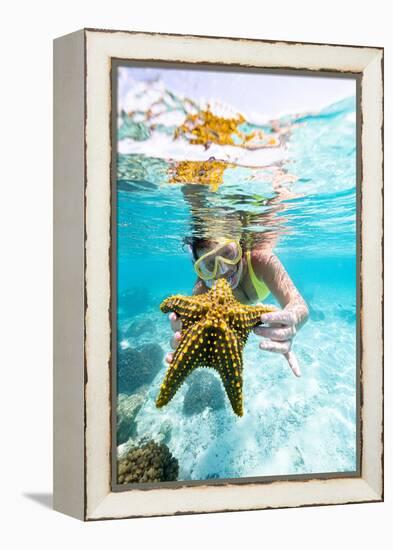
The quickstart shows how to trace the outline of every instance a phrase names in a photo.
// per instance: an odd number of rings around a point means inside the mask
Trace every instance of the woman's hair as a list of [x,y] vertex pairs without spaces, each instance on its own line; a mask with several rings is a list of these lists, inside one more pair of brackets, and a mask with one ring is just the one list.
[[[216,239],[207,237],[202,237],[193,236],[189,237],[184,237],[184,246],[189,246],[193,256],[193,259],[196,260],[198,259],[196,251],[201,248],[207,248],[212,247],[217,243]],[[240,245],[243,247],[242,241],[240,241]]]
[[215,240],[211,238],[201,237],[191,236],[193,237],[185,237],[184,240],[184,244],[185,246],[189,246],[194,259],[195,261],[197,258],[196,250],[201,248],[206,247],[206,248],[212,246],[215,242]]

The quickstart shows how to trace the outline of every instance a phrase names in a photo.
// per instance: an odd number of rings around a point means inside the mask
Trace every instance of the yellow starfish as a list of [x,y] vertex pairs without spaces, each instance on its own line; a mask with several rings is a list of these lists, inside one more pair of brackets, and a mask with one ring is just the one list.
[[235,415],[243,416],[242,372],[243,368],[242,353],[250,332],[259,323],[262,314],[277,310],[274,306],[263,305],[253,306],[242,305],[235,299],[229,283],[221,277],[211,290],[201,295],[191,296],[174,295],[164,300],[161,305],[161,311],[165,313],[172,311],[180,316],[182,323],[182,339],[174,354],[173,358],[160,389],[156,402],[157,407],[163,407],[171,400],[187,376],[197,367],[211,367],[217,370],[220,376]]
[[188,138],[191,144],[200,144],[208,146],[212,143],[223,145],[236,145],[232,135],[236,135],[240,138],[242,135],[237,127],[245,122],[245,118],[239,113],[236,118],[225,118],[216,115],[209,110],[202,110],[195,114],[188,114],[186,119],[182,125],[175,130],[174,139],[182,135]]
[[222,160],[210,159],[206,161],[179,161],[171,172],[169,183],[205,184],[211,186],[211,190],[215,192],[222,183],[225,170],[229,167],[235,167],[235,165]]

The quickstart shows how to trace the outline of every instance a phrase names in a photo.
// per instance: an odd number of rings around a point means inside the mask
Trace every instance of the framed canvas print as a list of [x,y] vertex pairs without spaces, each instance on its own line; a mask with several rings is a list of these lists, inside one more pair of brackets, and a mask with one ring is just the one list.
[[383,48],[85,29],[55,40],[54,47],[54,274],[54,501],[56,510],[86,520],[382,501],[383,495]]

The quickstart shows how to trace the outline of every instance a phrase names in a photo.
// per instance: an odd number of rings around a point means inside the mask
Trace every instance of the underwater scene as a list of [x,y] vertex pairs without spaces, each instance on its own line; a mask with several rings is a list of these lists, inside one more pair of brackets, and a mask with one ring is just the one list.
[[357,472],[357,357],[356,150],[356,81],[349,78],[286,75],[123,65],[116,68],[117,138],[116,240],[117,346],[115,395],[117,484],[194,481]]

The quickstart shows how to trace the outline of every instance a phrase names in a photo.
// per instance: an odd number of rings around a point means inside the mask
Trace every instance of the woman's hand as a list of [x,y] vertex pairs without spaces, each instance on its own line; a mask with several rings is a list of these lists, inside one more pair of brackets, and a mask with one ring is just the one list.
[[[176,313],[172,312],[168,316],[170,321],[171,327],[175,335],[172,336],[170,344],[174,351],[177,347],[181,339],[181,333],[182,323],[180,317]],[[165,359],[167,363],[171,363],[173,359],[173,353],[171,352],[166,355]]]
[[290,367],[295,376],[301,376],[299,365],[295,354],[291,351],[292,341],[297,332],[296,328],[298,321],[298,315],[295,309],[287,308],[283,310],[268,313],[261,315],[261,320],[266,326],[258,326],[254,328],[254,333],[264,338],[259,345],[260,349],[267,351],[283,354],[287,360]]

